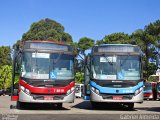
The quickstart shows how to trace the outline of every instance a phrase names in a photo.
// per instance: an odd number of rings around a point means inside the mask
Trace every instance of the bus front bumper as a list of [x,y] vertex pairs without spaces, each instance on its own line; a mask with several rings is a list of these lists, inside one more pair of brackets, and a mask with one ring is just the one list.
[[[137,95],[132,97],[132,99],[126,100],[127,99],[118,100],[108,99],[104,99],[101,95],[94,93],[96,92],[91,91],[91,101],[96,102],[108,102],[123,103],[142,103],[143,101],[143,92],[141,92]],[[112,95],[115,96],[117,95]]]
[[144,99],[153,99],[153,94],[151,93],[144,93]]
[[33,96],[27,94],[23,91],[21,90],[19,93],[19,100],[20,102],[35,103],[70,103],[74,102],[75,91],[71,92],[68,96],[67,94],[63,99],[58,100],[54,100],[54,97],[53,100],[42,100],[34,99]]
[[160,93],[158,91],[157,93],[157,99],[159,99],[160,101]]

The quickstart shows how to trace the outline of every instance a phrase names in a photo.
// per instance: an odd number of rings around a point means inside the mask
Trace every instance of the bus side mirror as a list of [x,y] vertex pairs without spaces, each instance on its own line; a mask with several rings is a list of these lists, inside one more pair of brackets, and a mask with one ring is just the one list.
[[18,89],[14,89],[13,94],[14,95],[18,95]]

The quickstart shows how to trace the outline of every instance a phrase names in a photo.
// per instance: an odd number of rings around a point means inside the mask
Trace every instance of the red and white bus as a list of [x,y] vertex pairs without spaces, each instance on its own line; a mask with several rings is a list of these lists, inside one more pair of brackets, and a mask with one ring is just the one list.
[[[74,102],[75,92],[74,70],[74,59],[73,48],[69,45],[64,44],[59,42],[47,41],[39,41],[36,40],[32,41],[27,41],[23,43],[23,45],[22,49],[17,52],[15,52],[13,66],[12,90],[11,100],[17,101],[17,104],[19,108],[23,107],[26,103],[54,103],[56,106],[61,108],[63,103],[66,102],[71,103],[69,102]],[[18,84],[18,88],[17,89],[14,83],[15,83],[15,72],[18,68],[17,68],[19,63],[20,72],[20,76]]]
[[157,99],[160,100],[160,82],[157,82]]
[[160,72],[158,75],[158,69],[157,72],[156,79],[157,77],[156,81],[157,79],[157,99],[160,100]]
[[151,100],[156,100],[157,96],[156,85],[158,84],[155,82],[145,82],[144,85],[144,99]]

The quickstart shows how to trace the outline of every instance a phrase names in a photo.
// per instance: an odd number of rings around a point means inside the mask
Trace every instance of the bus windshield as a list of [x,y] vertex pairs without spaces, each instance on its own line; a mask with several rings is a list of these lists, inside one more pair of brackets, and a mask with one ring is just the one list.
[[151,90],[152,90],[152,84],[150,83],[145,83],[144,87],[144,91]]
[[140,57],[138,56],[106,56],[97,55],[93,56],[91,67],[92,72],[92,76],[94,79],[103,80],[139,80],[140,78]]
[[74,78],[73,63],[73,59],[74,61],[73,55],[64,54],[58,53],[40,53],[24,52],[22,61],[21,72],[22,70],[21,75],[22,77],[32,79],[45,79],[62,80],[72,79]]

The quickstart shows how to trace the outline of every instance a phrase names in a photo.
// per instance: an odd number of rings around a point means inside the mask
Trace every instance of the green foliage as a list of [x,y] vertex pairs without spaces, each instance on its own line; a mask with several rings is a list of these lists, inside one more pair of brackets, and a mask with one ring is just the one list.
[[11,56],[11,50],[9,46],[1,46],[0,49],[0,68],[4,65],[11,65],[12,61]]
[[130,43],[130,39],[129,35],[122,32],[118,33],[115,33],[108,35],[103,38],[103,40],[96,41],[98,42],[95,44],[99,44],[97,45],[102,44],[126,44]]
[[17,41],[17,43],[13,45],[14,50],[15,49],[19,49],[22,45],[22,41],[35,40],[50,40],[64,42],[69,44],[73,42],[72,39],[71,35],[65,32],[64,31],[64,27],[59,23],[55,21],[48,18],[46,18],[46,19],[38,21],[38,22],[33,23],[30,27],[30,28],[27,32],[23,34],[22,39]]
[[47,18],[43,20],[41,20],[38,22],[33,23],[30,28],[28,32],[24,33],[22,37],[22,41],[31,40],[51,40],[65,42],[70,43],[72,42],[72,38],[69,34],[64,32],[64,27],[59,23],[55,21],[48,18]]
[[12,81],[12,66],[6,65],[5,65],[1,67],[0,72],[0,89],[2,89],[6,90],[6,89],[11,87]]
[[78,43],[74,42],[70,44],[72,45],[70,46],[72,46],[74,51],[74,55],[77,55],[78,53],[77,48],[78,50]]
[[94,46],[94,40],[90,38],[84,37],[80,39],[78,43],[79,53],[85,56],[86,56],[85,51],[86,50]]
[[[149,63],[149,59],[155,59],[156,61],[156,56],[155,52],[159,52],[157,51],[158,49],[156,48],[160,48],[160,44],[159,46],[160,40],[160,22],[159,20],[155,21],[157,22],[151,23],[150,24],[145,26],[144,30],[140,29],[135,31],[135,32],[132,33],[131,38],[131,39],[135,41],[136,44],[140,46],[142,50],[145,55],[144,57],[145,63],[145,67],[144,71],[145,75],[144,75],[147,79],[156,69],[155,67],[151,67]],[[152,68],[153,70],[150,69]]]
[[77,47],[78,51],[77,52],[78,56],[77,57],[78,59],[76,65],[76,70],[74,71],[78,72],[82,72],[84,67],[84,59],[86,55],[85,51],[90,48],[94,46],[94,40],[90,38],[84,37],[80,39],[79,39],[78,43],[75,43],[75,47]]
[[75,79],[76,83],[83,83],[84,81],[84,73],[80,72],[77,72],[75,76]]
[[153,63],[148,63],[148,70],[147,68],[148,74],[149,76],[155,74],[156,70],[157,70],[157,66]]
[[147,33],[151,34],[149,35],[158,36],[160,33],[160,20],[158,20],[154,22],[149,24],[150,25],[145,26],[145,31],[146,29]]
[[146,80],[149,82],[157,82],[159,78],[158,77],[160,76],[148,76],[150,77]]
[[15,50],[19,50],[19,48],[22,48],[22,42],[23,41],[19,40],[13,45],[13,49]]

